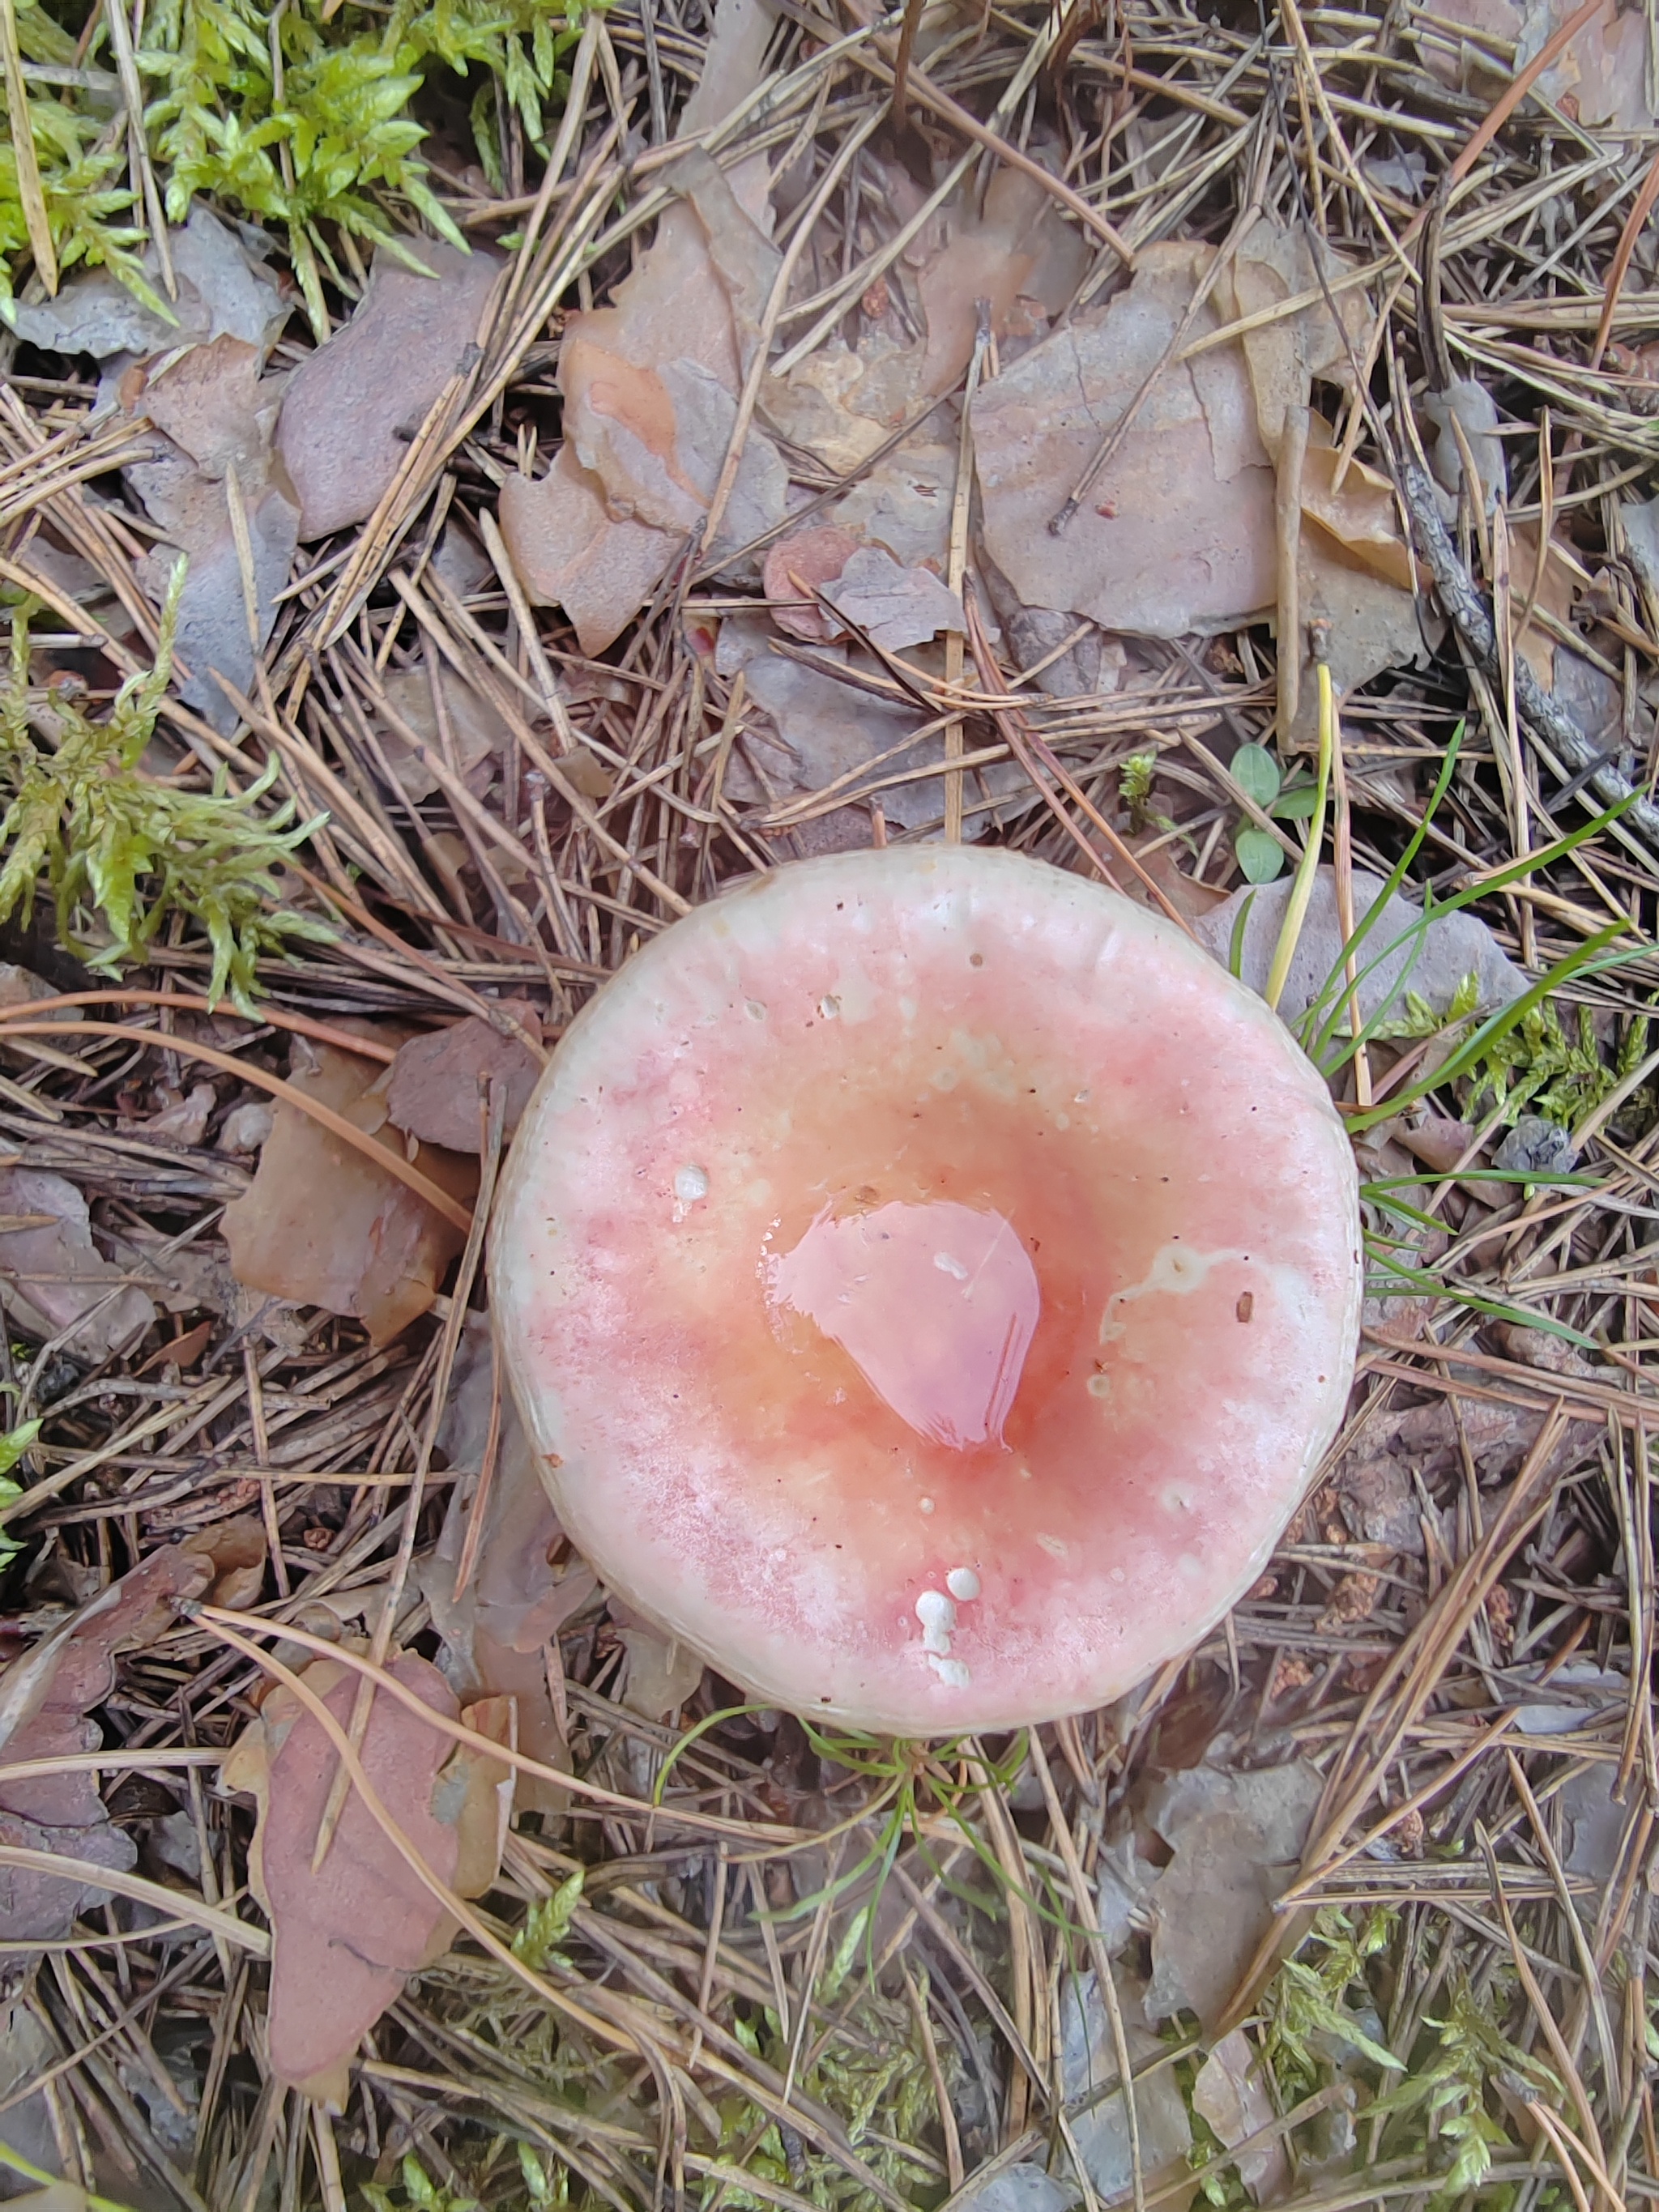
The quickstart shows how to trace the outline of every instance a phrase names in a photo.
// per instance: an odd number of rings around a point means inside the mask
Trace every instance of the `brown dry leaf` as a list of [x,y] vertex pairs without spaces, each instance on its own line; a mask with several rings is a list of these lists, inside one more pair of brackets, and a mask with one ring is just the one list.
[[[184,228],[170,233],[169,247],[179,289],[173,308],[177,322],[169,325],[146,309],[110,269],[80,271],[53,299],[32,305],[15,303],[10,311],[11,325],[23,340],[53,351],[135,358],[228,335],[257,346],[263,360],[275,344],[290,313],[290,301],[266,265],[198,198]],[[152,243],[140,257],[154,283],[160,264]]]
[[619,1700],[629,1710],[648,1721],[661,1722],[678,1711],[696,1693],[705,1669],[701,1656],[648,1624],[638,1623],[623,1628],[619,1633],[628,1657]]
[[959,465],[957,447],[928,440],[925,427],[870,470],[826,511],[826,519],[865,543],[884,548],[902,567],[927,567],[942,574],[947,563],[952,504]]
[[[1603,9],[1578,31],[1554,64],[1538,81],[1537,92],[1588,129],[1617,133],[1649,131],[1656,119],[1647,96],[1649,33],[1643,10]],[[1461,27],[1514,49],[1513,70],[1522,69],[1577,12],[1573,0],[1437,0],[1432,15],[1414,15],[1409,32],[1429,69],[1444,82],[1489,96],[1510,82],[1510,63],[1497,59],[1475,40],[1455,40]]]
[[[1350,346],[1358,353],[1364,346],[1370,310],[1363,291],[1335,295],[1344,323],[1341,328],[1322,301],[1246,331],[1240,340],[1255,404],[1261,436],[1269,453],[1277,457],[1288,410],[1307,404],[1314,377],[1348,381]],[[1230,296],[1229,320],[1269,313],[1291,299],[1317,289],[1320,276],[1305,231],[1263,215],[1243,239],[1217,293]],[[1340,273],[1336,258],[1328,255],[1322,273],[1328,283]]]
[[137,1340],[155,1321],[155,1308],[141,1290],[124,1285],[124,1271],[102,1257],[94,1246],[87,1200],[75,1185],[47,1171],[15,1167],[0,1170],[0,1218],[17,1225],[0,1230],[0,1304],[20,1329],[43,1340],[63,1337],[63,1349],[73,1358],[92,1366]]
[[[224,1761],[222,1786],[255,1796],[258,1820],[249,1862],[249,1883],[272,1924],[272,1962],[266,2027],[271,2071],[338,2110],[343,2106],[347,2063],[362,2036],[401,1992],[406,1978],[444,1953],[458,1923],[411,1869],[356,1790],[349,1790],[328,1853],[314,1875],[310,1864],[319,1823],[338,1762],[329,1736],[294,1694],[279,1684]],[[371,1787],[432,1875],[455,1894],[480,1894],[495,1877],[504,1820],[501,1792],[512,1776],[506,1764],[458,1746],[400,1702],[383,1694],[374,1698],[359,1754]],[[462,1717],[457,1698],[436,1668],[408,1652],[391,1661],[387,1672],[434,1712],[452,1720]],[[358,1675],[340,1662],[324,1659],[305,1668],[301,1679],[343,1729],[351,1717]],[[501,1700],[477,1717],[497,1741],[511,1741],[511,1700]]]
[[[781,630],[807,642],[827,642],[844,634],[842,626],[811,598],[811,589],[835,583],[860,545],[849,532],[831,525],[802,530],[775,544],[767,552],[763,570],[763,589],[773,605],[772,618]],[[805,601],[801,605],[779,605],[782,601]]]
[[[477,796],[489,780],[488,764],[506,748],[509,736],[507,726],[494,705],[446,665],[440,672],[440,690],[449,724],[458,770]],[[394,714],[426,745],[441,757],[442,746],[430,684],[425,668],[393,671],[383,678],[382,689]],[[379,736],[392,775],[406,797],[416,802],[430,797],[439,788],[438,781],[394,723],[387,721]]]
[[1318,1771],[1299,1759],[1284,1767],[1236,1774],[1205,1765],[1178,1772],[1155,1785],[1147,1802],[1147,1818],[1174,1854],[1151,1891],[1153,1973],[1147,2000],[1147,2016],[1155,2022],[1181,2010],[1194,2011],[1207,2031],[1217,2023],[1273,1918],[1273,1902],[1291,1877],[1323,1786]]
[[[519,1741],[525,1753],[549,1765],[567,1767],[569,1751],[549,1687],[549,1646],[599,1591],[594,1572],[567,1544],[509,1395],[501,1399],[496,1462],[473,1573],[458,1596],[456,1583],[471,1509],[472,1485],[455,1484],[434,1554],[418,1571],[443,1645],[441,1664],[452,1686],[464,1697],[511,1696],[517,1701]],[[477,1471],[483,1464],[489,1429],[494,1383],[488,1318],[474,1316],[465,1326],[439,1443],[452,1468]],[[538,1778],[525,1777],[519,1785],[523,1807],[556,1816],[568,1809],[568,1792]]]
[[[464,1242],[459,1231],[402,1183],[299,1109],[279,1100],[251,1188],[226,1209],[223,1227],[235,1279],[251,1289],[356,1318],[380,1345],[429,1308],[443,1271]],[[292,1085],[343,1115],[388,1150],[406,1150],[402,1134],[390,1128],[383,1093],[385,1070],[328,1046],[310,1047],[296,1040]],[[437,1149],[420,1147],[414,1157],[422,1173],[457,1198],[470,1198],[477,1188],[477,1163]]]
[[[500,499],[502,532],[527,591],[538,602],[561,604],[575,625],[583,653],[603,651],[655,589],[684,539],[705,517],[736,420],[738,398],[779,258],[714,161],[699,151],[683,157],[665,180],[682,195],[661,216],[654,240],[605,307],[568,318],[558,365],[566,442],[549,475],[533,483],[510,477]],[[710,550],[733,550],[775,526],[786,513],[787,472],[771,440],[755,431],[745,441],[735,483]]]
[[[1196,922],[1224,902],[1228,895],[1217,886],[1194,881],[1180,866],[1178,851],[1164,840],[1162,832],[1148,831],[1127,839],[1146,873],[1186,921]],[[1137,878],[1127,878],[1125,891],[1139,903],[1149,905],[1156,903]]]
[[917,377],[918,392],[929,397],[950,391],[969,365],[975,334],[977,301],[989,302],[992,333],[1000,343],[1036,337],[1067,306],[1087,270],[1091,253],[1080,234],[1064,221],[1053,198],[1036,179],[1012,167],[998,167],[986,190],[982,213],[963,219],[954,210],[946,216],[947,240],[918,272],[915,281],[927,321],[927,339]]
[[[1358,998],[1364,1019],[1401,1005],[1408,989],[1440,1014],[1447,1013],[1468,976],[1477,978],[1478,1006],[1484,1012],[1510,1003],[1528,988],[1528,977],[1503,953],[1487,926],[1468,912],[1438,915],[1422,929],[1422,910],[1397,893],[1390,896],[1364,942]],[[1241,911],[1245,912],[1238,973],[1251,990],[1263,991],[1292,885],[1287,876],[1279,882],[1235,892],[1196,925],[1200,939],[1224,963],[1231,959],[1231,932]],[[1339,917],[1333,870],[1319,868],[1279,1004],[1285,1020],[1296,1022],[1321,992],[1341,958],[1346,936]],[[1382,878],[1358,867],[1352,871],[1353,913],[1357,920],[1369,916],[1384,887]]]
[[[502,1034],[480,1017],[466,1017],[451,1027],[412,1038],[399,1048],[386,1096],[391,1123],[422,1141],[458,1152],[477,1152],[480,1144],[479,1112],[484,1079],[495,1079],[504,1085],[507,1133],[514,1131],[544,1065],[526,1043]],[[539,1044],[541,1025],[533,1008],[520,1001],[502,1001],[502,1009]]]
[[[1063,536],[1048,530],[1105,434],[1123,412],[1178,328],[1212,250],[1201,245],[1164,243],[1145,249],[1132,285],[1102,310],[1080,314],[977,392],[972,410],[975,459],[983,500],[983,532],[988,552],[1025,604],[1088,616],[1110,629],[1165,637],[1226,629],[1275,605],[1274,473],[1260,434],[1243,350],[1230,344],[1165,368],[1112,462],[1099,474]],[[1209,301],[1194,321],[1189,343],[1221,326],[1222,315]]]
[[1336,1476],[1334,1486],[1344,1520],[1355,1539],[1385,1546],[1400,1553],[1421,1559],[1425,1551],[1421,1505],[1405,1462],[1387,1454],[1354,1463],[1344,1462]]
[[835,607],[875,646],[895,652],[928,641],[945,630],[966,633],[966,620],[960,599],[931,569],[902,567],[881,548],[865,546],[852,553],[836,581],[825,586],[825,595]]
[[367,289],[349,321],[302,363],[289,382],[276,431],[276,449],[299,495],[301,539],[313,540],[368,519],[390,485],[424,418],[473,345],[501,261],[481,249],[466,254],[443,242],[424,238],[412,243],[431,275],[421,275],[377,247]]
[[1315,417],[1302,472],[1301,502],[1304,529],[1330,540],[1336,550],[1407,594],[1413,591],[1415,580],[1412,555],[1400,531],[1392,487],[1387,478],[1358,459],[1351,459],[1339,483],[1337,472],[1340,459],[1328,424]]
[[188,1556],[206,1561],[213,1577],[206,1595],[213,1604],[233,1610],[245,1610],[258,1601],[268,1562],[268,1539],[262,1520],[257,1514],[244,1514],[212,1524],[189,1535],[181,1547]]
[[[0,963],[0,1008],[9,1009],[59,996],[58,987],[24,967],[12,963]],[[0,1044],[0,1053],[10,1060],[46,1058],[46,1050],[35,1051],[35,1039],[20,1039],[12,1044]],[[56,1024],[73,1024],[83,1019],[82,1009],[75,1007],[58,1008],[40,1018]],[[31,558],[38,555],[38,545],[30,545]],[[65,1038],[65,1045],[74,1040]]]
[[[1239,2027],[1217,2041],[1199,2070],[1193,2089],[1194,2110],[1230,2150],[1272,2124],[1276,2113],[1261,2060],[1247,2033]],[[1237,2174],[1258,2205],[1273,2203],[1287,2191],[1291,2171],[1282,2140],[1263,2143],[1237,2160]]]
[[185,1095],[161,1092],[170,1102],[143,1121],[120,1122],[122,1131],[149,1142],[192,1147],[203,1144],[210,1117],[216,1106],[216,1095],[210,1083],[196,1084]]
[[154,371],[135,366],[120,380],[123,408],[133,418],[147,416],[161,434],[157,458],[129,466],[124,477],[167,538],[135,565],[140,582],[158,602],[165,592],[179,550],[189,556],[189,570],[179,606],[177,650],[191,673],[179,695],[223,735],[234,730],[237,713],[210,672],[216,668],[245,696],[252,688],[254,661],[245,585],[235,543],[227,479],[234,476],[248,526],[259,641],[263,645],[274,622],[276,595],[286,584],[297,541],[298,501],[270,445],[281,393],[278,380],[261,380],[258,349],[241,339],[226,336],[162,358]]
[[562,445],[547,474],[536,479],[518,474],[507,477],[499,495],[499,517],[503,538],[526,594],[537,604],[562,606],[574,629],[580,649],[586,656],[598,654],[612,643],[655,590],[678,551],[680,540],[637,521],[613,520],[607,511],[603,484],[578,461],[573,447]]
[[[152,1644],[171,1623],[184,1601],[202,1596],[216,1579],[216,1565],[202,1547],[187,1544],[160,1549],[87,1603],[0,1675],[0,1744],[7,1764],[91,1752],[102,1747],[102,1730],[88,1714],[111,1694],[118,1653]],[[125,1871],[137,1862],[132,1839],[109,1820],[94,1771],[78,1771],[0,1782],[0,1842],[46,1850],[89,1868]],[[80,1911],[105,1895],[95,1882],[10,1868],[0,1869],[0,1937],[15,1943],[56,1940],[67,1933]]]

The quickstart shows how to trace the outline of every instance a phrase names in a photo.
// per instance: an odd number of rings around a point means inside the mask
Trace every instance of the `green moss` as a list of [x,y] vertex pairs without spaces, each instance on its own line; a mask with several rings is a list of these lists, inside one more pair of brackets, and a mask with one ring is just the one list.
[[[179,560],[166,598],[155,666],[123,685],[106,722],[94,722],[65,698],[52,700],[48,726],[55,743],[37,743],[33,723],[47,721],[29,691],[28,602],[13,610],[10,676],[0,689],[0,788],[10,796],[0,828],[0,921],[31,907],[43,878],[55,901],[59,939],[95,969],[115,972],[142,952],[170,914],[184,915],[204,930],[213,951],[210,999],[228,994],[246,1012],[258,989],[257,961],[301,939],[325,940],[331,934],[322,924],[283,907],[272,871],[319,823],[292,825],[293,803],[264,812],[259,805],[276,777],[275,763],[241,794],[229,793],[222,771],[210,792],[192,791],[147,776],[139,767],[166,694],[185,563]],[[101,919],[109,940],[98,948],[76,944],[77,933],[93,912]]]

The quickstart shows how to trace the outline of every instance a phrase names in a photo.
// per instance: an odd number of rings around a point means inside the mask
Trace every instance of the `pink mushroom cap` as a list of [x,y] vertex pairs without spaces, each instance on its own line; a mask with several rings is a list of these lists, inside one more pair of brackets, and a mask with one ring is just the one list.
[[848,854],[787,866],[694,912],[647,945],[582,1012],[557,1048],[519,1128],[495,1218],[491,1300],[506,1370],[564,1528],[616,1593],[758,1700],[878,1732],[916,1736],[1017,1726],[1099,1705],[1198,1642],[1257,1577],[1337,1429],[1351,1382],[1363,1287],[1357,1176],[1345,1132],[1316,1073],[1267,1007],[1171,925],[1091,882],[1000,850],[931,847]]

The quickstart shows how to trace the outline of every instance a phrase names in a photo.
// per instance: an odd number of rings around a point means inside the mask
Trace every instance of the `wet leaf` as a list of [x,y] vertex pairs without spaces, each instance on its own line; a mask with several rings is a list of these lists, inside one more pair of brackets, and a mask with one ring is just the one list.
[[383,249],[375,252],[368,286],[349,322],[305,360],[287,385],[275,445],[299,497],[299,538],[308,542],[368,519],[389,486],[428,411],[474,343],[501,262],[481,249],[466,254],[441,241],[422,238],[417,251],[432,276],[418,275]]
[[[223,1226],[236,1280],[248,1287],[358,1319],[379,1345],[430,1308],[442,1272],[461,1247],[461,1234],[413,1192],[296,1107],[279,1100],[251,1188],[225,1210]],[[389,1127],[379,1065],[328,1047],[300,1047],[290,1082],[348,1117],[388,1150],[406,1151],[402,1133]],[[476,1188],[477,1164],[434,1148],[421,1148],[415,1156],[422,1171],[459,1198]]]

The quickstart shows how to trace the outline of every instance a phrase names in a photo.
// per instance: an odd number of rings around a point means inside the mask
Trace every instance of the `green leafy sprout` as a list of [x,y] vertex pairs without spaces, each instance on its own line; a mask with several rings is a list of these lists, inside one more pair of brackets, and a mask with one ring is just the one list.
[[[96,970],[114,974],[139,957],[169,915],[182,915],[204,929],[213,953],[209,1000],[228,995],[241,1012],[252,1012],[260,956],[286,952],[296,941],[329,941],[326,926],[284,905],[273,870],[320,826],[322,817],[295,825],[293,802],[261,811],[278,770],[275,761],[240,794],[229,792],[222,767],[207,793],[153,778],[140,767],[167,689],[185,562],[179,560],[165,597],[155,666],[124,683],[106,722],[94,722],[68,698],[54,697],[48,711],[30,695],[28,600],[13,609],[10,674],[0,690],[0,793],[8,801],[0,825],[0,922],[21,908],[27,917],[43,876],[55,902],[59,941]],[[77,941],[85,918],[95,911],[108,937],[100,947]],[[37,742],[36,727],[51,727],[52,743]]]
[[[1285,783],[1279,764],[1266,746],[1249,743],[1237,748],[1230,764],[1230,773],[1241,791],[1261,810],[1277,820],[1309,820],[1316,805],[1316,788],[1312,779],[1303,776]],[[1250,884],[1261,884],[1275,880],[1285,866],[1284,850],[1274,837],[1252,823],[1245,822],[1235,831],[1234,848],[1241,873]]]
[[[42,1421],[35,1418],[0,1437],[0,1508],[9,1508],[16,1504],[24,1495],[23,1486],[11,1479],[12,1471],[38,1440]],[[0,1528],[0,1567],[9,1563],[23,1547]]]

